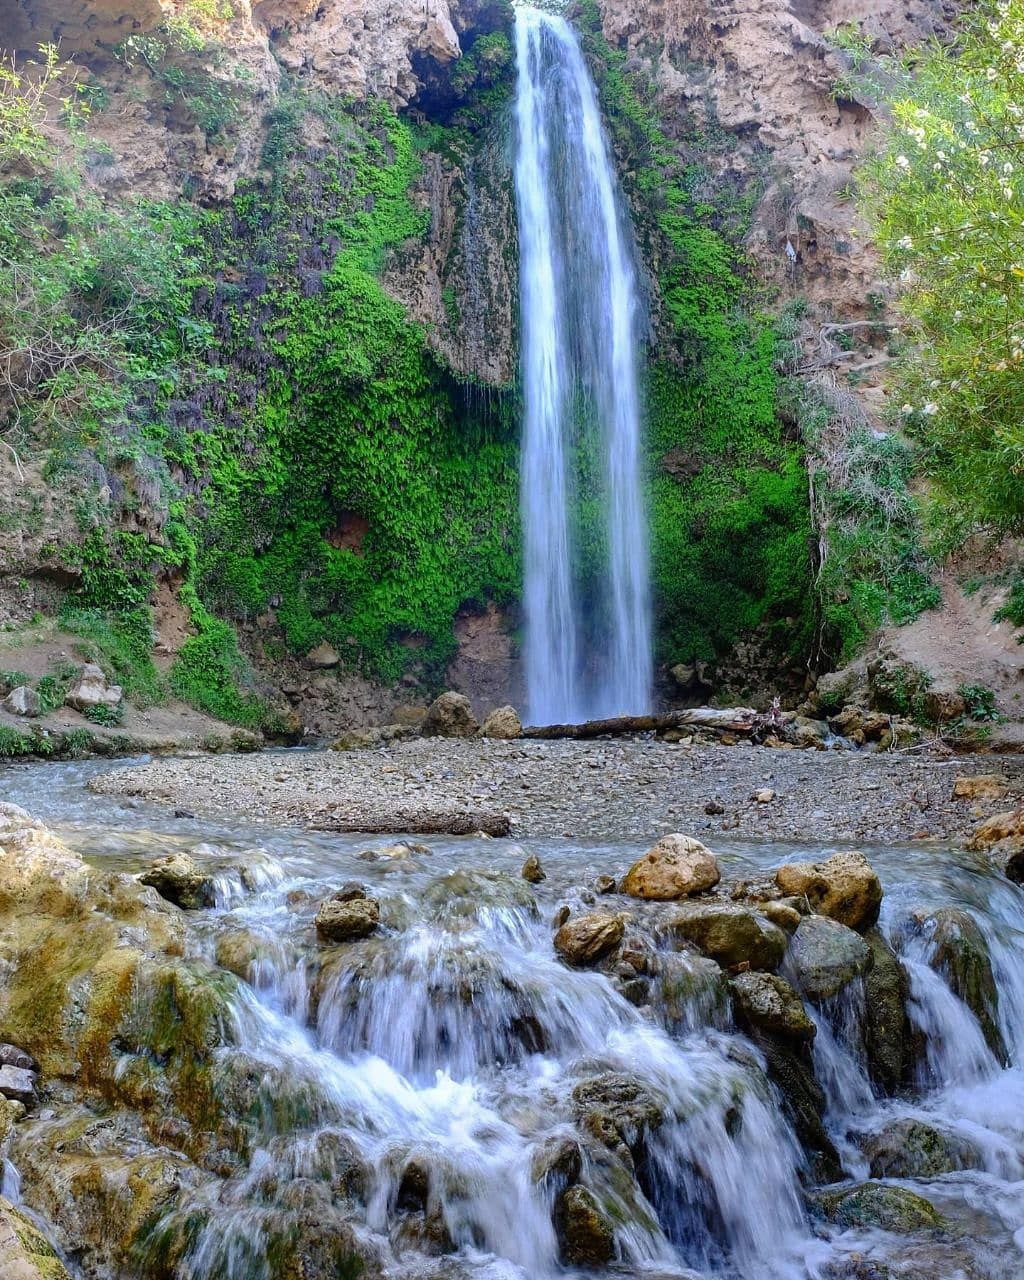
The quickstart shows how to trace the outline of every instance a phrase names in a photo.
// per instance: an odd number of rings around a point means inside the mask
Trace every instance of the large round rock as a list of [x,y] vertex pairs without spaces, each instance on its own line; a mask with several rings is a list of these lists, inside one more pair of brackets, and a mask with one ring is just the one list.
[[421,726],[421,731],[424,736],[459,737],[471,737],[478,733],[479,727],[468,698],[464,695],[453,691],[443,693],[431,704]]
[[679,899],[703,892],[714,887],[721,879],[716,857],[698,840],[682,834],[670,834],[664,836],[640,859],[631,866],[622,883],[622,891],[637,898],[662,901]]
[[623,938],[625,924],[620,916],[602,912],[593,912],[569,920],[559,928],[554,941],[555,949],[571,964],[580,966],[595,962],[617,947]]
[[803,920],[791,940],[788,958],[799,989],[811,1000],[819,1001],[833,997],[856,978],[863,976],[871,965],[871,949],[860,935],[836,921],[824,916],[810,916]]
[[322,940],[330,942],[345,942],[369,936],[378,928],[380,915],[377,899],[363,897],[350,900],[326,899],[319,906],[315,919],[317,934]]
[[820,863],[802,862],[787,864],[777,869],[776,880],[784,894],[805,899],[813,910],[853,929],[860,930],[871,926],[877,920],[882,897],[882,890],[879,877],[863,854],[858,852],[846,852],[836,854]]

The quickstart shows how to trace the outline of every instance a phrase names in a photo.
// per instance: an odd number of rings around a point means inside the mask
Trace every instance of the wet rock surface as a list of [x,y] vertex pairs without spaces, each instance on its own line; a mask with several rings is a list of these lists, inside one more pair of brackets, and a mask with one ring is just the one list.
[[576,965],[586,965],[594,962],[606,955],[618,946],[624,936],[624,922],[620,916],[602,912],[588,914],[569,920],[560,927],[555,936],[555,949],[570,963]]
[[804,919],[793,936],[787,958],[797,986],[810,1000],[819,1001],[834,997],[855,979],[864,975],[871,964],[871,950],[863,938],[845,926],[824,916],[812,916]]
[[827,916],[855,930],[861,930],[875,924],[882,899],[882,889],[879,877],[861,852],[837,853],[821,863],[788,863],[777,871],[776,880],[783,893],[804,900],[813,912]]
[[741,966],[756,969],[775,969],[781,962],[786,950],[787,936],[776,926],[750,908],[727,902],[689,903],[676,909],[666,920],[664,927],[672,938],[692,944],[697,949],[726,968]]
[[153,888],[165,899],[184,909],[199,909],[213,906],[215,899],[214,877],[201,869],[188,853],[179,852],[158,860],[147,870],[139,876],[140,882]]

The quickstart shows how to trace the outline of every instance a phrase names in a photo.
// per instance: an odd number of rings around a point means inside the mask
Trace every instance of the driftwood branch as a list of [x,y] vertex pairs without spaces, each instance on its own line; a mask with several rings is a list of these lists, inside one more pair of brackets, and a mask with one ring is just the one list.
[[535,739],[587,739],[605,736],[623,736],[636,733],[691,727],[721,733],[750,734],[757,724],[758,714],[751,708],[719,708],[699,707],[658,714],[614,717],[575,724],[562,724],[524,728],[523,737]]

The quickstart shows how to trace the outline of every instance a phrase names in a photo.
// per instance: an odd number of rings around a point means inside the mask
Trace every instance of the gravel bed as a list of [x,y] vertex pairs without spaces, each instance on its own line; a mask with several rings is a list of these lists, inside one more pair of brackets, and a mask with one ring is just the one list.
[[[255,822],[352,830],[395,830],[396,818],[415,831],[418,814],[436,830],[439,817],[472,814],[508,816],[515,836],[607,840],[645,838],[666,830],[809,842],[900,842],[912,839],[961,840],[983,816],[1019,805],[1024,794],[1024,758],[977,756],[949,759],[923,755],[777,749],[741,745],[670,744],[650,739],[579,742],[416,739],[373,750],[276,752],[252,755],[162,758],[97,776],[89,785],[97,792],[162,802],[195,814],[240,815]],[[968,801],[951,798],[955,776],[995,772],[1007,777],[1007,795],[998,800]]]

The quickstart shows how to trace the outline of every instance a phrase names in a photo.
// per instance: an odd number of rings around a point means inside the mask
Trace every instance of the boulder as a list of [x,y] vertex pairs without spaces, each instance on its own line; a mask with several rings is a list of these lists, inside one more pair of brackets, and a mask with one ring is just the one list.
[[1008,779],[1004,774],[989,774],[959,775],[954,779],[952,798],[972,801],[994,799],[999,799],[1006,795],[1008,788]]
[[759,910],[770,921],[788,934],[792,934],[799,925],[803,916],[800,910],[789,902],[781,900],[769,900],[760,904]]
[[815,1200],[826,1218],[845,1229],[858,1228],[875,1228],[900,1234],[926,1229],[943,1229],[946,1220],[927,1199],[904,1188],[866,1181],[817,1194]]
[[714,887],[721,879],[716,857],[699,840],[678,833],[664,836],[640,859],[631,866],[622,883],[622,892],[638,898],[653,900],[674,900],[700,893]]
[[669,674],[678,690],[682,692],[688,692],[697,683],[697,671],[695,666],[681,662],[673,665],[669,670]]
[[614,1231],[612,1221],[602,1209],[594,1193],[584,1186],[574,1185],[564,1190],[558,1198],[555,1209],[555,1224],[563,1262],[568,1266],[590,1267],[603,1265],[611,1261],[615,1254]]
[[579,1181],[583,1165],[583,1156],[579,1142],[571,1136],[551,1136],[535,1148],[531,1162],[531,1177],[534,1182],[548,1185],[571,1186]]
[[251,981],[254,967],[257,961],[268,953],[267,943],[251,930],[245,929],[236,929],[218,936],[215,948],[215,958],[218,965],[245,981]]
[[572,965],[581,966],[595,962],[618,946],[624,936],[624,923],[621,916],[605,912],[595,912],[570,919],[559,928],[554,940],[555,949]]
[[789,1040],[804,1042],[812,1040],[816,1033],[816,1027],[799,996],[790,984],[776,974],[750,971],[735,976],[730,983],[736,1017],[742,1025],[754,1027]]
[[846,926],[828,917],[813,915],[804,919],[790,941],[787,965],[791,967],[799,990],[808,998],[816,1002],[834,997],[848,984],[868,971],[872,957],[870,948],[861,936]]
[[922,695],[922,708],[925,718],[932,723],[944,723],[956,720],[966,713],[966,701],[955,685],[947,682],[939,682],[931,685]]
[[652,993],[648,1002],[657,1006],[669,1026],[687,1030],[697,1026],[727,1026],[730,1006],[730,995],[727,979],[721,967],[711,959],[688,952],[675,953],[659,950],[648,959],[645,965],[654,980]]
[[343,900],[333,897],[320,902],[314,921],[319,939],[333,943],[352,941],[369,936],[378,928],[380,916],[378,900],[367,897]]
[[424,736],[455,737],[471,737],[478,733],[479,727],[472,710],[469,699],[464,695],[451,690],[440,695],[430,706],[422,722],[421,731]]
[[431,881],[421,896],[421,906],[428,918],[447,920],[453,918],[477,918],[481,912],[497,910],[521,911],[530,916],[537,916],[537,903],[534,894],[521,877],[502,872],[466,869],[452,872]]
[[865,977],[864,1044],[870,1075],[880,1092],[890,1096],[897,1093],[910,1071],[913,1057],[912,1031],[906,1011],[909,989],[908,975],[878,929],[874,928],[863,934],[872,954],[872,960]]
[[801,862],[786,864],[776,871],[776,882],[784,894],[806,900],[815,912],[827,916],[852,929],[863,929],[871,926],[877,920],[882,897],[882,890],[879,877],[863,854],[858,852],[838,853],[819,863]]
[[973,917],[967,912],[959,908],[948,906],[915,917],[933,943],[929,962],[934,969],[945,977],[951,989],[971,1010],[978,1022],[989,1048],[1002,1064],[1007,1058],[1006,1048],[998,1022],[998,991],[985,938]]
[[184,909],[189,910],[211,907],[215,901],[214,877],[202,870],[188,853],[178,852],[159,859],[137,878],[141,883],[152,887],[165,899]]
[[14,1045],[3,1042],[0,1046],[0,1065],[8,1065],[31,1071],[38,1071],[38,1065],[31,1055]]
[[8,1201],[0,1198],[0,1277],[4,1280],[70,1280],[69,1275],[53,1248],[35,1225]]
[[305,664],[309,667],[315,669],[329,669],[339,666],[340,657],[336,650],[327,642],[323,642],[308,652],[305,658]]
[[772,970],[778,967],[785,953],[787,940],[784,932],[759,914],[742,905],[723,902],[688,903],[669,917],[663,926],[673,938],[691,943],[700,951],[728,969],[743,966],[754,969]]
[[83,712],[101,706],[112,708],[119,706],[123,700],[123,694],[120,686],[108,684],[102,669],[96,664],[88,663],[83,665],[80,673],[65,695],[65,703],[78,711]]
[[971,1143],[958,1135],[945,1133],[917,1119],[905,1118],[892,1121],[885,1128],[863,1139],[862,1149],[870,1164],[871,1178],[935,1178],[954,1171],[983,1167],[980,1153]]
[[521,738],[522,732],[522,724],[519,716],[514,707],[510,705],[505,705],[491,711],[486,717],[480,730],[481,737],[508,740]]
[[598,876],[594,883],[594,891],[600,895],[608,895],[617,892],[617,882],[613,876],[604,874]]
[[634,1160],[642,1159],[647,1135],[663,1124],[667,1108],[667,1101],[639,1078],[623,1072],[608,1071],[583,1081],[574,1088],[572,1095],[573,1111],[581,1127],[631,1166]]
[[808,1050],[809,1046],[754,1030],[752,1035],[765,1060],[769,1076],[781,1095],[784,1110],[803,1148],[811,1157],[811,1173],[813,1181],[826,1183],[835,1181],[843,1176],[840,1158],[824,1123],[825,1095],[814,1075]]
[[1006,877],[1018,883],[1024,883],[1024,806],[1015,810],[998,814],[981,823],[974,831],[967,845],[968,849],[987,852]]
[[0,703],[0,707],[11,714],[23,717],[35,717],[41,715],[41,701],[38,693],[26,685],[19,685],[11,690],[9,694]]
[[0,1067],[0,1095],[12,1101],[21,1103],[27,1107],[35,1101],[35,1074],[31,1069],[6,1064]]
[[530,884],[538,884],[545,880],[546,876],[539,858],[535,853],[531,853],[525,860],[521,870],[522,878]]

